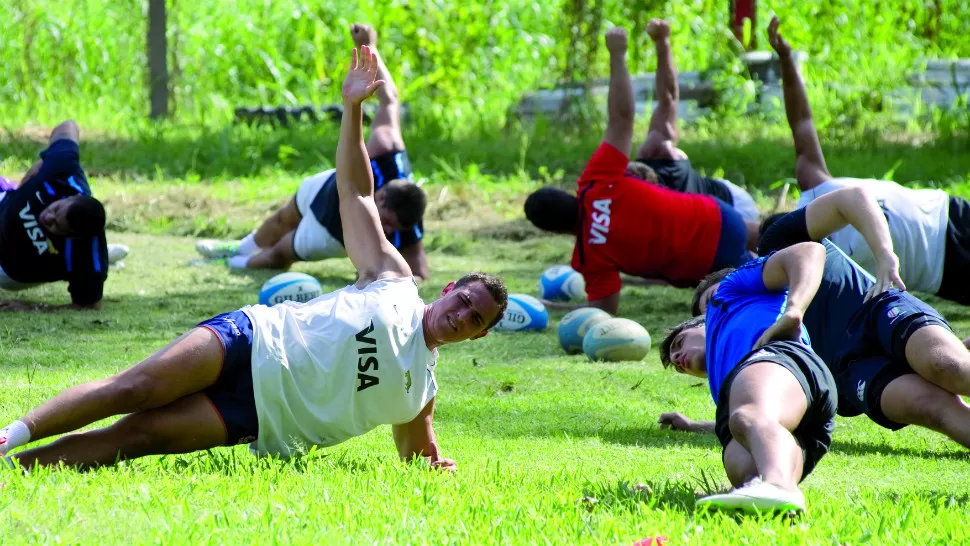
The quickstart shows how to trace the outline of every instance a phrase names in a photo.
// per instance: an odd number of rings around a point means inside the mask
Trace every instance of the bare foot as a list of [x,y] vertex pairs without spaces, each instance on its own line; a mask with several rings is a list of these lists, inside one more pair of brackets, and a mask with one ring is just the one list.
[[367,46],[371,48],[376,48],[377,34],[375,30],[369,25],[358,23],[354,23],[350,28],[352,37],[356,47]]
[[648,23],[646,29],[648,34],[654,42],[670,38],[670,27],[668,22],[663,19],[651,19]]

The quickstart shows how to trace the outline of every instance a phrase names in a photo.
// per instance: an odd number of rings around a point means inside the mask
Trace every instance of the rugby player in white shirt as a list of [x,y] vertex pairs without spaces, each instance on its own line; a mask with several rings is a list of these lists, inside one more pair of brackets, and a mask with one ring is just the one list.
[[439,345],[482,337],[503,315],[508,293],[501,279],[473,272],[445,288],[441,298],[428,305],[421,302],[409,265],[384,235],[373,194],[373,178],[362,135],[361,104],[384,83],[376,78],[378,63],[373,52],[364,45],[354,52],[353,63],[342,88],[345,106],[336,158],[340,206],[348,254],[360,276],[356,283],[303,304],[288,302],[273,307],[251,306],[207,320],[146,360],[112,377],[70,388],[0,431],[0,455],[33,441],[73,431],[113,415],[128,414],[109,427],[64,436],[52,443],[7,457],[24,466],[63,464],[84,468],[154,454],[184,453],[247,442],[260,455],[290,456],[313,446],[329,447],[381,425],[392,425],[394,441],[401,459],[427,458],[432,468],[455,469],[454,461],[440,456],[432,425],[436,386],[434,370]]

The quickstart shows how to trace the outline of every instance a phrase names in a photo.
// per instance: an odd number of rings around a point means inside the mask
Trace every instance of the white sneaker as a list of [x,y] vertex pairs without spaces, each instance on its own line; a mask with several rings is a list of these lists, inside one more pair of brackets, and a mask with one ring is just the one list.
[[108,254],[108,260],[109,264],[114,264],[125,258],[129,253],[129,247],[122,244],[107,244]]
[[211,259],[229,258],[237,254],[239,245],[237,241],[200,240],[196,244],[196,248],[197,252],[206,258]]
[[805,499],[800,490],[790,491],[769,483],[764,482],[759,478],[754,478],[746,484],[727,493],[707,496],[696,501],[696,507],[725,511],[741,511],[751,513],[774,512],[805,512]]

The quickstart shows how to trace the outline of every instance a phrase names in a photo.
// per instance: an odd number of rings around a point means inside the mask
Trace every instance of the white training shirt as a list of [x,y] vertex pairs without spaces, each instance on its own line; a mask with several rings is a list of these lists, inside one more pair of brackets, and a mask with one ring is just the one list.
[[[846,178],[836,178],[825,182],[808,191],[802,192],[798,204],[799,208],[804,207],[822,195],[846,187],[861,185],[870,190],[886,215],[895,252],[900,260],[900,275],[908,289],[933,293],[938,292],[942,280],[949,209],[949,195],[944,191],[932,189],[911,189],[889,181]],[[871,250],[860,232],[848,225],[828,238],[869,273],[876,274],[876,263]]]
[[412,421],[436,394],[437,387],[433,372],[438,354],[426,346],[422,325],[424,306],[412,277],[375,281],[362,290],[351,285],[304,303],[287,302],[271,307],[256,305],[242,309],[252,319],[254,334],[252,360],[254,391],[259,424],[258,440],[252,448],[258,455],[275,454],[288,456],[313,446],[332,446],[384,424],[402,424]]

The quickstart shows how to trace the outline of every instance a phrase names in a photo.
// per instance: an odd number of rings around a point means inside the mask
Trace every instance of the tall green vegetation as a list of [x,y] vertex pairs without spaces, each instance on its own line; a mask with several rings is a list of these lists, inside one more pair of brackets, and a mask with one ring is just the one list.
[[[425,127],[475,133],[503,127],[509,109],[529,90],[570,82],[584,83],[608,73],[600,35],[611,25],[624,25],[632,31],[631,71],[652,71],[655,62],[643,29],[650,16],[662,15],[674,21],[674,47],[681,70],[728,69],[726,74],[741,73],[737,55],[742,50],[728,29],[728,0],[667,1],[663,0],[476,0],[401,0],[369,3],[293,0],[229,0],[211,3],[168,0],[172,105],[179,119],[193,121],[225,120],[236,105],[334,103],[350,43],[346,26],[359,19],[376,25],[381,34],[381,48],[412,107],[413,118]],[[70,114],[106,126],[144,117],[148,109],[145,44],[147,0],[31,0],[0,3],[0,116],[6,124],[50,120]],[[879,110],[881,94],[893,89],[926,57],[970,57],[970,43],[963,38],[970,5],[960,0],[935,0],[927,2],[838,0],[822,2],[760,1],[758,34],[773,11],[782,16],[786,36],[812,57],[807,76],[813,81],[838,81],[867,93],[848,97],[829,90],[817,108],[824,120],[837,121],[837,110],[849,101],[863,109]],[[718,84],[736,87],[741,82],[728,79]]]

